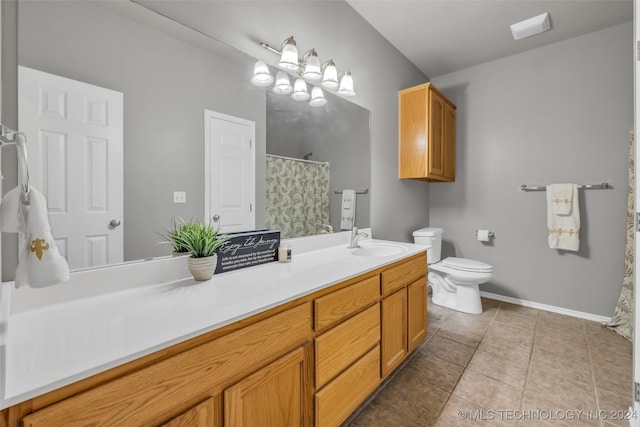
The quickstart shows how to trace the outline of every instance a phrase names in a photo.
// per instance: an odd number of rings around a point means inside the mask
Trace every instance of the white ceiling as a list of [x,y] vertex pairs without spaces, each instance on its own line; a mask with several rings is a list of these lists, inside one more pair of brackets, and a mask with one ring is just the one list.
[[[482,63],[574,37],[629,21],[633,18],[632,0],[483,0],[346,0],[348,4],[376,29],[386,39],[429,77],[435,77]],[[551,17],[551,30],[530,38],[514,41],[510,31],[510,25],[548,11]]]

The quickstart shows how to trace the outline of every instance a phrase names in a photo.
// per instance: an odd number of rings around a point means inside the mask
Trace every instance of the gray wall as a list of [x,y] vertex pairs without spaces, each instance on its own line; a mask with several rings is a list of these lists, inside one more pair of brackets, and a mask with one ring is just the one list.
[[296,38],[300,54],[315,47],[322,61],[332,57],[341,71],[348,67],[352,71],[356,95],[352,101],[370,110],[371,114],[371,223],[376,238],[412,241],[412,231],[429,224],[428,184],[397,179],[398,101],[398,90],[428,81],[424,75],[363,19],[345,1],[221,1],[215,2],[193,1],[159,1],[139,0],[144,4],[210,35],[272,65],[276,65],[277,57],[261,48],[258,43],[262,41],[279,48],[282,41],[292,35]]
[[[162,22],[166,20],[135,5],[131,6],[159,19],[143,24],[87,2],[48,2],[26,1],[19,4],[19,64],[29,67],[119,91],[124,92],[124,235],[125,261],[169,254],[169,247],[156,244],[161,240],[158,234],[170,227],[172,217],[204,218],[203,110],[207,109],[244,118],[256,122],[257,227],[264,226],[265,91],[248,83],[254,61],[246,55],[223,46],[201,35],[194,36],[177,24],[165,26]],[[187,192],[187,204],[173,204],[172,193],[179,190]]]
[[[432,80],[457,106],[457,174],[455,183],[432,184],[430,198],[430,225],[444,227],[445,233],[444,256],[456,255],[484,261],[494,266],[494,279],[482,287],[484,291],[604,316],[611,316],[622,285],[629,142],[628,131],[633,128],[632,22],[432,79]],[[580,190],[581,241],[580,252],[550,250],[547,245],[545,192],[519,192],[520,184],[541,185],[557,182],[598,183],[603,181],[611,182],[613,190]],[[475,239],[474,232],[481,227],[495,231],[496,238],[492,245],[484,245]]]

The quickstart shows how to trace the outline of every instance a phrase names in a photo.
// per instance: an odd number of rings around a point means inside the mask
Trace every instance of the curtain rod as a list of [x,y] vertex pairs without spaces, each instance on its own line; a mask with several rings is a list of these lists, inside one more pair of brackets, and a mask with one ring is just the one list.
[[312,160],[308,160],[296,158],[282,156],[269,154],[266,154],[267,157],[279,158],[282,159],[296,161],[312,163],[321,164],[325,164],[329,165],[329,162],[316,161]]

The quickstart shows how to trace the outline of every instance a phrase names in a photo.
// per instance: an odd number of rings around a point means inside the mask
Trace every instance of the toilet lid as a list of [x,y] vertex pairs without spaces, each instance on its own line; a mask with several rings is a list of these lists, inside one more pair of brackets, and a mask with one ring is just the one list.
[[449,257],[442,261],[442,265],[451,268],[463,271],[476,272],[492,272],[492,266],[488,264],[478,261],[462,258],[453,257]]

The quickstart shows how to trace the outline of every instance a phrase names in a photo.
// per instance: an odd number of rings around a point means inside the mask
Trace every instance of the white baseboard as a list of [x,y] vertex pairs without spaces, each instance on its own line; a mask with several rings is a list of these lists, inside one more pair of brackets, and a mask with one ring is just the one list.
[[605,322],[609,322],[612,318],[579,311],[529,301],[481,291],[480,295],[487,298],[501,301],[523,306],[556,313],[569,316],[602,323]]

